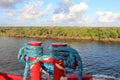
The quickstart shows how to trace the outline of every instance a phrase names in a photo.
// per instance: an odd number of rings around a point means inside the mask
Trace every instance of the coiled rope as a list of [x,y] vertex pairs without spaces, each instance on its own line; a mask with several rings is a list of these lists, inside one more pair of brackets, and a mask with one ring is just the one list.
[[69,46],[58,46],[56,47],[52,46],[50,47],[51,55],[52,57],[56,59],[60,59],[64,60],[64,66],[68,68],[73,69],[75,70],[76,68],[75,62],[77,61],[78,63],[78,73],[79,77],[78,75],[78,80],[82,80],[82,62],[79,54],[76,50]]
[[[75,62],[77,61],[78,63],[78,73],[79,77],[78,75],[78,80],[82,80],[82,62],[80,57],[77,51],[74,49],[68,46],[59,46],[57,47],[51,46],[50,49],[51,52],[50,55],[44,55],[43,57],[43,47],[41,46],[31,46],[27,44],[19,50],[18,59],[20,62],[24,62],[26,63],[24,71],[24,79],[22,80],[26,80],[27,78],[30,67],[32,65],[38,62],[43,59],[47,58],[51,58],[60,59],[64,60],[64,66],[68,68],[73,69],[75,70],[76,68]],[[54,74],[54,70],[53,65],[46,63],[42,63],[42,67],[44,71],[45,69],[45,71],[51,73],[49,74]],[[33,57],[37,59],[31,62],[29,60],[30,57]],[[26,59],[23,58],[27,57],[26,58]]]
[[[27,78],[30,67],[32,65],[38,62],[39,62],[39,60],[43,59],[43,57],[39,57],[43,55],[43,51],[42,53],[43,49],[43,47],[41,46],[29,46],[27,43],[24,47],[20,48],[18,56],[18,60],[21,62],[25,62],[24,76],[24,79],[22,80],[26,80]],[[37,59],[31,62],[29,60],[30,57],[33,57]],[[26,59],[25,60],[25,58],[26,58]]]

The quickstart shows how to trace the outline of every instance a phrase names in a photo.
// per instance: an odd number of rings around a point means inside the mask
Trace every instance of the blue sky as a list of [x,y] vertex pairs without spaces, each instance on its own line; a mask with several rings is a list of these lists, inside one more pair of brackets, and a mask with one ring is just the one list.
[[118,26],[119,28],[120,24],[120,0],[0,0],[0,26]]

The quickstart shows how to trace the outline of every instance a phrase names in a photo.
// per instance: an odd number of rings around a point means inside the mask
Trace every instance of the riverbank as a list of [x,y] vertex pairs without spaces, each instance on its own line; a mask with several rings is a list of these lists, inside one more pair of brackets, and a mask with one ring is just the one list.
[[78,40],[88,40],[103,41],[112,41],[116,42],[116,41],[120,42],[120,28],[118,27],[106,27],[108,28],[100,27],[0,27],[0,36],[18,37],[22,37],[35,38],[44,38],[48,39],[46,38],[55,39],[63,39]]
[[35,38],[40,39],[49,39],[62,40],[74,40],[78,41],[82,40],[83,42],[83,40],[88,41],[95,41],[108,42],[120,42],[120,38],[115,38],[117,39],[113,38],[107,38],[101,39],[97,38],[85,37],[68,37],[58,36],[56,37],[52,36],[54,37],[42,36],[21,36],[17,35],[19,36],[8,36],[10,37],[14,37],[21,38],[19,37],[24,38],[33,38],[37,39]]

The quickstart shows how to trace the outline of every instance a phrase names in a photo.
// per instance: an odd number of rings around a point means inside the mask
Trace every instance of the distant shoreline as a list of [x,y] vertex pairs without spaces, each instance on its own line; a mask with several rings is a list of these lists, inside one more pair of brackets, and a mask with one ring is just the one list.
[[54,39],[58,39],[73,40],[84,40],[99,41],[107,41],[116,42],[120,42],[120,28],[118,27],[106,27],[108,28],[100,27],[0,27],[0,36],[16,37],[20,37],[33,38]]
[[[3,36],[5,37],[9,37],[22,38],[31,38],[44,39],[53,39],[66,40],[77,40],[78,41],[82,40],[83,42],[83,40],[88,41],[95,41],[108,42],[120,42],[120,38],[116,39],[111,38],[107,39],[103,39],[93,38],[95,39],[88,37],[85,38],[85,37],[80,38],[78,37],[71,38],[73,37],[53,37],[39,36],[40,37],[32,36],[25,36],[27,37],[23,36]],[[2,37],[1,35],[0,37]]]

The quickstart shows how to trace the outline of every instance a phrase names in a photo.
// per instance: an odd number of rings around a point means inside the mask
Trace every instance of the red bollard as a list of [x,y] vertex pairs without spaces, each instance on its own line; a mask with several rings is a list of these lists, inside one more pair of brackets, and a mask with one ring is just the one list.
[[67,46],[67,43],[52,43],[51,45],[54,47],[66,46]]
[[[64,62],[63,60],[55,60],[54,65],[54,80],[60,80],[62,76],[63,78],[65,75]],[[51,45],[54,47],[67,46],[67,43],[52,43]]]
[[[31,79],[29,80],[42,80],[41,77],[41,73],[40,73],[42,69],[40,65],[40,62],[38,62],[30,67],[30,71]],[[28,45],[33,46],[41,46],[42,43],[40,42],[28,42]],[[34,58],[30,57],[30,62],[36,59],[37,58]]]
[[65,74],[64,70],[65,72],[64,68],[64,64],[63,60],[58,60],[53,58],[49,58],[49,59],[42,60],[39,62],[42,62],[49,63],[54,65],[54,75],[52,80],[60,80],[62,76],[63,78],[65,75]]
[[55,60],[54,63],[54,80],[60,80],[61,77],[65,76],[65,73],[64,64],[63,60]]
[[[29,80],[42,80],[41,77],[41,72],[40,74],[41,70],[40,62],[37,62],[37,63],[33,65],[30,67],[30,71],[31,79]],[[30,58],[30,61],[32,61],[36,59],[37,58]]]

